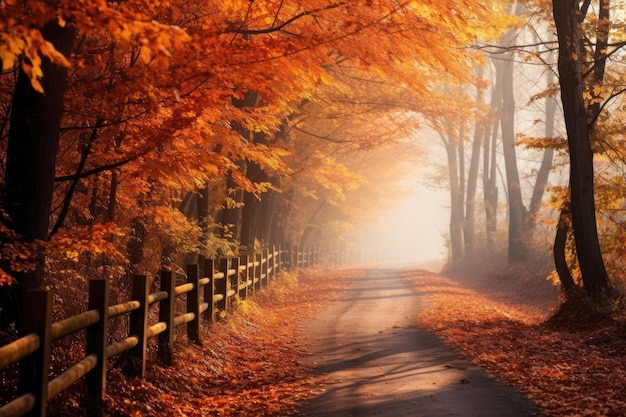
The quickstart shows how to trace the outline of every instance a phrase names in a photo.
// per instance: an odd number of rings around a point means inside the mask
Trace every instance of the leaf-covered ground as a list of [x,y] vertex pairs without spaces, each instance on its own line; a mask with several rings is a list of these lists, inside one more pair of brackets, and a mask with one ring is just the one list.
[[[512,277],[478,277],[466,273],[453,279],[417,270],[406,269],[403,274],[416,285],[416,290],[429,292],[432,302],[417,320],[470,360],[485,367],[492,376],[521,390],[550,416],[623,416],[626,409],[626,391],[622,388],[626,377],[626,325],[624,320],[586,321],[546,320],[556,301],[556,290],[536,279],[507,279]],[[288,279],[256,295],[253,301],[247,301],[233,314],[206,330],[202,347],[187,343],[182,335],[176,345],[174,365],[165,369],[152,359],[145,379],[125,377],[121,369],[109,373],[105,411],[107,416],[286,416],[295,414],[297,403],[315,394],[321,382],[314,379],[302,359],[307,352],[301,341],[302,319],[309,317],[329,302],[329,294],[348,285],[362,270],[346,270],[338,272],[307,271],[298,280]],[[80,396],[75,393],[62,396],[51,404],[52,416],[94,415],[81,403]]]
[[[109,373],[104,415],[112,417],[129,416],[283,416],[295,414],[295,403],[312,395],[313,380],[311,372],[300,359],[307,354],[300,342],[301,321],[327,304],[329,293],[347,285],[358,272],[349,270],[329,275],[310,270],[302,272],[297,282],[292,277],[288,277],[255,295],[250,301],[243,302],[236,311],[206,330],[202,347],[187,342],[183,334],[175,346],[173,367],[163,368],[153,358],[149,363],[145,380],[126,377],[120,367]],[[92,406],[81,404],[82,394],[75,390],[50,404],[51,415],[58,416],[94,415]]]
[[626,411],[626,392],[623,385],[626,380],[626,322],[621,318],[610,320],[584,319],[580,314],[549,321],[550,306],[556,303],[556,292],[541,282],[524,282],[507,276],[491,277],[468,276],[454,280],[433,274],[407,270],[406,274],[420,290],[431,292],[433,307],[419,317],[419,323],[433,331],[472,362],[484,366],[491,375],[506,383],[517,387],[540,407],[544,409],[547,416],[624,416]]

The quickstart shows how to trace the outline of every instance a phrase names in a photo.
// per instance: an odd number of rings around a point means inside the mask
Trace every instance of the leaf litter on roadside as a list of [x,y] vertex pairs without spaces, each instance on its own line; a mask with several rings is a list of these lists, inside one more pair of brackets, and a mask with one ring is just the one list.
[[[108,375],[104,414],[111,417],[132,416],[285,416],[295,414],[297,404],[313,395],[321,383],[313,378],[310,368],[301,360],[308,353],[301,343],[301,322],[328,303],[332,296],[363,271],[349,270],[326,272],[318,269],[300,270],[297,277],[287,274],[249,299],[240,302],[238,308],[210,327],[203,328],[203,346],[188,343],[182,331],[178,335],[174,350],[174,361],[171,367],[163,367],[155,359],[154,348],[151,353],[145,379],[125,376],[121,369],[111,369]],[[90,410],[81,404],[79,389],[68,393],[55,403],[53,416],[72,416],[89,415]]]
[[622,385],[626,378],[626,362],[623,355],[626,350],[626,323],[622,318],[585,325],[576,320],[554,326],[547,320],[549,311],[539,308],[522,295],[514,288],[502,298],[502,292],[506,285],[499,285],[497,296],[488,290],[488,286],[473,289],[433,273],[415,270],[404,272],[421,291],[429,291],[434,306],[419,317],[418,322],[435,333],[469,360],[486,368],[489,374],[503,382],[515,386],[544,411],[545,416],[623,416],[626,409],[626,393]]

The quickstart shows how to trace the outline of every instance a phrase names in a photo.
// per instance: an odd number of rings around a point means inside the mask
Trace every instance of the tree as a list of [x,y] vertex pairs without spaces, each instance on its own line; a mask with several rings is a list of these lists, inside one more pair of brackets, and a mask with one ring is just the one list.
[[[4,192],[2,198],[4,207],[9,217],[12,228],[27,242],[44,241],[48,240],[49,213],[52,199],[55,164],[59,132],[63,108],[63,102],[67,69],[51,62],[48,58],[44,58],[41,69],[44,74],[42,82],[46,95],[36,90],[23,66],[20,68],[13,96],[7,152],[11,157],[7,159]],[[68,55],[73,45],[76,29],[70,26],[62,27],[56,22],[50,21],[42,29],[43,39],[51,43],[55,49],[64,55]],[[36,269],[17,273],[15,278],[26,288],[40,288],[43,284],[43,260],[36,262]]]
[[[508,261],[512,264],[524,261],[527,256],[527,251],[525,239],[526,219],[526,209],[523,202],[521,185],[517,163],[515,144],[515,117],[516,111],[515,106],[513,70],[513,58],[516,53],[512,50],[506,52],[502,61],[496,61],[497,82],[495,88],[499,91],[502,102],[500,118],[506,177],[508,201]],[[513,45],[516,34],[515,29],[508,29],[501,42],[506,48]]]
[[[577,256],[586,292],[594,297],[601,297],[609,288],[608,277],[603,260],[598,237],[595,205],[593,152],[591,147],[590,122],[588,108],[585,102],[585,82],[583,74],[583,58],[585,54],[581,46],[584,39],[580,24],[587,10],[578,8],[578,3],[564,0],[553,0],[553,16],[557,31],[559,50],[558,68],[561,91],[561,99],[565,119],[570,162],[570,199],[571,221],[576,247]],[[608,13],[608,4],[601,0],[600,5],[600,13]],[[606,60],[601,56],[597,64]]]
[[[470,161],[467,178],[467,188],[465,206],[465,216],[463,236],[464,236],[465,254],[468,258],[476,256],[476,220],[475,216],[477,199],[476,194],[480,161],[481,151],[484,141],[487,140],[486,120],[476,120],[474,128],[474,135],[472,139]],[[476,75],[477,79],[476,86],[476,95],[475,100],[477,104],[482,106],[484,102],[483,97],[483,89],[481,85],[483,77],[483,68],[477,65]]]

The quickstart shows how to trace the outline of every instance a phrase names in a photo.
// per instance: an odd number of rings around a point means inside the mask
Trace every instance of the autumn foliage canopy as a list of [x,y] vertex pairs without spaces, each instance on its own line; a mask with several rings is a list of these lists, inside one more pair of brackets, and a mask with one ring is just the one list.
[[[48,272],[68,271],[84,255],[96,269],[114,263],[118,275],[129,269],[152,269],[164,259],[191,252],[207,255],[235,252],[248,216],[259,216],[259,201],[285,213],[272,219],[271,234],[256,227],[246,243],[285,240],[298,244],[307,225],[315,224],[316,236],[338,238],[345,229],[331,212],[314,220],[307,200],[346,213],[346,193],[369,187],[370,193],[383,184],[368,184],[368,177],[358,172],[358,160],[383,143],[403,141],[413,128],[395,106],[373,105],[366,102],[396,87],[379,82],[383,76],[425,98],[437,82],[465,82],[473,58],[466,48],[479,38],[492,36],[496,26],[488,23],[496,11],[477,2],[315,1],[120,2],[6,1],[0,6],[2,74],[0,78],[2,154],[6,169],[3,203],[2,283],[10,283],[15,275],[26,286],[45,251]],[[13,167],[25,164],[12,144],[22,128],[33,135],[33,149],[48,148],[42,157],[51,159],[53,171],[41,173],[39,191],[51,197],[28,214],[42,218],[36,227],[20,227],[25,196],[14,197],[27,175]],[[57,116],[29,107],[39,100],[61,107]],[[42,139],[35,136],[42,130],[57,133]],[[65,85],[61,94],[53,94],[58,85]],[[401,127],[394,134],[393,123]]]

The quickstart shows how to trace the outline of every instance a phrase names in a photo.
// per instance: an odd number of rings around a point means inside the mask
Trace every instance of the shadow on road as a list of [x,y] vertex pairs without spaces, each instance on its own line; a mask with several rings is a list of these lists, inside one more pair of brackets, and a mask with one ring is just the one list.
[[425,294],[416,292],[395,270],[374,270],[367,273],[339,296],[337,302],[320,313],[318,317],[309,323],[306,330],[312,354],[310,358],[315,373],[326,383],[318,396],[300,407],[300,416],[359,416],[400,417],[405,416],[463,416],[498,417],[539,415],[538,411],[520,393],[489,378],[481,368],[467,363],[432,334],[416,326],[416,319],[426,300]]

